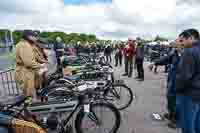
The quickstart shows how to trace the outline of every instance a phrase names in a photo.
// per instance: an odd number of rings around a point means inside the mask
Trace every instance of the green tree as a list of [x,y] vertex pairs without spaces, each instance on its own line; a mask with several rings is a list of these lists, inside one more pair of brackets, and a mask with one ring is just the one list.
[[9,32],[9,30],[5,29],[1,29],[0,32],[0,40],[2,41],[6,40],[5,39],[6,32]]
[[95,35],[88,35],[88,41],[91,42],[95,42],[97,39]]
[[79,35],[81,42],[85,43],[88,39],[88,36],[87,35],[82,33],[81,35],[80,33],[80,37]]
[[50,32],[41,32],[40,35],[40,37],[47,38],[50,36]]
[[14,44],[16,44],[21,40],[23,35],[23,31],[19,30],[17,30],[13,32],[13,36]]
[[[57,36],[61,37],[61,38],[64,42],[64,43],[68,44],[69,43],[76,43],[80,41],[81,43],[90,42],[90,43],[93,42],[100,42],[102,41],[95,36],[96,35],[90,34],[88,35],[84,33],[78,34],[80,33],[73,33],[67,34],[63,32],[59,32],[57,31],[53,32],[43,31],[44,32],[36,31],[38,32],[40,37],[47,39],[50,43],[54,43],[56,39]],[[23,30],[17,30],[13,31],[13,39],[15,44],[17,44],[19,42],[23,35]],[[9,30],[6,30],[2,29],[1,31],[0,29],[0,40],[3,40],[5,37],[5,32]]]
[[168,39],[161,37],[158,35],[157,35],[154,40],[155,41],[167,41]]

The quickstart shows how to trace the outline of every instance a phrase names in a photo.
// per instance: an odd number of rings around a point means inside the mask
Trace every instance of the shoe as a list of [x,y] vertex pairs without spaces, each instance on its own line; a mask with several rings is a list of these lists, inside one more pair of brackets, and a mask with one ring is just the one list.
[[164,118],[172,122],[172,123],[176,123],[176,117],[175,114],[174,116],[172,112],[172,114],[168,113],[165,113],[163,116]]
[[135,79],[139,79],[139,77],[135,77]]
[[145,80],[140,78],[138,79],[137,80],[137,81],[141,82]]
[[124,73],[126,74],[121,75],[124,76],[128,76],[128,74]]
[[154,72],[154,74],[158,74],[158,72]]
[[128,75],[129,78],[133,77],[131,76],[133,75]]
[[176,123],[172,122],[169,122],[167,125],[168,127],[172,129],[176,129],[177,127]]
[[168,120],[170,120],[170,116],[169,113],[165,113],[164,115],[163,113],[163,117]]

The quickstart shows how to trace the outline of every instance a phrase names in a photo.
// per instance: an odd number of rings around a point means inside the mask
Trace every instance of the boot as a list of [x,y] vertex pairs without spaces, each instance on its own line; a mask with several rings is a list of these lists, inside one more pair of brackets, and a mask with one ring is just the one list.
[[168,127],[172,129],[176,129],[177,127],[176,123],[175,123],[171,121],[167,124]]
[[125,73],[121,76],[129,76],[127,75],[129,74]]

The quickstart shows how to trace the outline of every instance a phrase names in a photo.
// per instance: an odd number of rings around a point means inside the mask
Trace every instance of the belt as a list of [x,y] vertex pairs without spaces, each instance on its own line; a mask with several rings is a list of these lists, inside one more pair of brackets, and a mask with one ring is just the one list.
[[17,63],[18,66],[22,66],[26,68],[27,69],[33,69],[30,67],[23,66],[25,65],[21,63]]

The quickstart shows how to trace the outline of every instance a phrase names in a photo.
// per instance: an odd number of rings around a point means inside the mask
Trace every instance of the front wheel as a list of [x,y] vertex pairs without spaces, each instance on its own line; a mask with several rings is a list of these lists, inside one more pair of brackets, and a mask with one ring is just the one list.
[[110,88],[109,89],[106,94],[104,94],[108,102],[110,102],[115,105],[117,109],[122,110],[126,109],[127,108],[131,105],[132,102],[135,97],[133,94],[132,90],[130,88],[123,84],[116,84],[114,85]]
[[96,104],[91,104],[90,107],[89,112],[85,112],[82,110],[79,112],[75,121],[75,125],[76,131],[78,133],[117,133],[118,130],[120,126],[121,118],[120,113],[112,104],[106,103],[94,103]]

